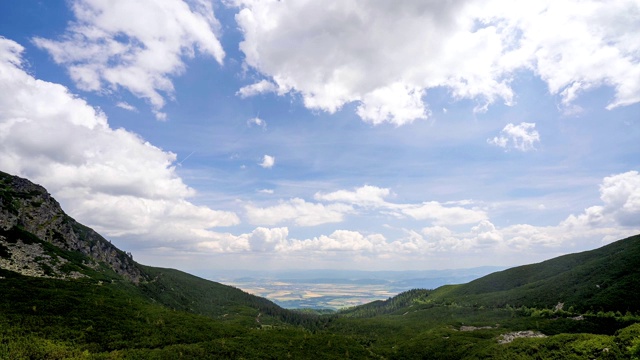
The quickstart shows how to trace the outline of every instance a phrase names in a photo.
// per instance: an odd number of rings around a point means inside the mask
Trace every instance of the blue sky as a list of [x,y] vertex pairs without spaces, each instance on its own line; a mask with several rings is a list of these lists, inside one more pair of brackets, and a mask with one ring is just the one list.
[[640,15],[638,1],[542,1],[524,5],[495,0],[443,2],[408,1],[391,6],[384,2],[337,1],[333,2],[227,0],[102,1],[96,0],[42,1],[0,1],[0,169],[42,183],[61,203],[67,213],[97,230],[143,263],[203,273],[220,269],[263,269],[332,268],[370,270],[446,269],[488,265],[509,266],[535,262],[565,253],[592,249],[640,231]]

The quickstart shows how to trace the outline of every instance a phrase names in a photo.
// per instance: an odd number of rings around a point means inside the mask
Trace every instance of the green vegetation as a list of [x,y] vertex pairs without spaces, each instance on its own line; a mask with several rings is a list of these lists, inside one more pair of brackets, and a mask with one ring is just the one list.
[[[575,306],[566,310],[520,306],[491,306],[492,292],[486,292],[488,298],[476,297],[486,305],[450,301],[452,294],[468,285],[450,286],[434,290],[412,290],[389,299],[329,314],[290,311],[231,287],[201,279],[176,270],[142,267],[151,280],[137,286],[113,274],[93,273],[91,277],[74,280],[62,280],[28,277],[0,269],[0,359],[162,359],[173,358],[196,359],[239,358],[253,359],[310,358],[446,359],[634,359],[640,357],[640,314],[629,311],[577,311]],[[531,331],[547,335],[543,338],[517,338],[506,344],[498,343],[502,335],[520,331]],[[636,237],[634,246],[640,246]]]
[[637,295],[640,291],[640,234],[611,244],[599,249],[560,257],[537,264],[517,267],[488,275],[464,285],[440,288],[431,295],[434,300],[443,301],[451,301],[477,306],[503,307],[507,305],[550,308],[559,303],[564,303],[565,308],[573,307],[578,312],[595,311],[640,311],[640,304],[637,300]]
[[[44,228],[49,243],[28,231],[28,217],[0,230],[0,257],[13,261],[11,249],[26,244],[42,250],[31,259],[49,278],[27,276],[0,268],[0,360],[38,359],[325,359],[640,359],[640,306],[636,294],[640,293],[640,235],[625,239],[596,250],[564,256],[538,264],[519,267],[492,274],[464,285],[444,286],[433,290],[417,289],[408,291],[384,301],[377,301],[336,312],[286,310],[266,299],[254,296],[235,288],[196,277],[177,270],[143,266],[133,262],[127,254],[110,246],[101,236],[62,213],[59,217],[64,226],[70,226],[86,248],[104,247],[113,251],[101,261],[83,252],[60,248],[53,243],[64,243],[66,237],[54,227]],[[8,217],[25,213],[21,207],[44,208],[43,195],[32,189],[23,193],[10,187],[11,178],[0,172],[0,210]],[[70,272],[84,275],[75,279],[59,279]]]

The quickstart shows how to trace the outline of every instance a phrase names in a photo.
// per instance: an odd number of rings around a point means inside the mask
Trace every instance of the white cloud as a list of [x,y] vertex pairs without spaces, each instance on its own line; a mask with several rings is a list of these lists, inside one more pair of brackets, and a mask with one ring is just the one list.
[[267,229],[269,228],[258,227],[251,234],[247,236],[251,249],[251,250],[263,252],[268,251],[279,250],[280,247],[285,246],[288,234],[288,229],[287,227]]
[[[261,208],[246,206],[246,215],[253,224],[270,225],[291,221],[300,226],[310,226],[344,221],[344,215],[356,213],[349,204],[384,210],[392,209],[409,213],[418,220],[431,220],[435,225],[425,227],[418,231],[408,228],[401,228],[402,235],[390,240],[383,234],[376,233],[366,234],[359,231],[342,229],[305,239],[292,238],[287,227],[266,229],[260,226],[250,233],[235,236],[227,234],[211,235],[215,240],[203,242],[201,247],[218,252],[275,252],[285,255],[303,256],[307,253],[321,253],[330,256],[361,256],[373,259],[426,259],[435,256],[458,256],[482,253],[516,256],[525,252],[531,255],[562,251],[577,242],[595,244],[620,239],[640,232],[638,198],[640,191],[640,174],[634,170],[626,173],[606,177],[600,187],[602,204],[589,207],[582,214],[570,216],[556,226],[536,226],[528,224],[518,224],[500,227],[492,223],[487,214],[482,211],[455,206],[448,206],[435,202],[426,202],[422,204],[393,204],[384,201],[390,190],[367,185],[352,191],[341,190],[325,194],[317,193],[315,198],[331,204],[313,204],[300,199],[292,199],[273,207]],[[467,199],[452,204],[472,204]]]
[[[205,235],[207,236],[200,237],[200,241],[187,251],[194,249],[198,254],[207,253],[241,253],[251,251],[251,247],[248,240],[251,234],[244,234],[240,236],[236,236],[228,233],[216,233],[210,232]],[[170,249],[174,254],[176,251],[175,247]],[[194,254],[192,252],[189,257],[191,259]]]
[[409,87],[408,85],[400,83],[394,83],[387,87],[378,88],[367,94],[362,98],[361,105],[359,105],[356,112],[363,120],[376,125],[386,122],[390,122],[398,126],[410,123],[417,119],[426,119],[430,112],[426,109],[426,105],[421,101],[424,95],[424,91],[418,87]]
[[274,194],[274,190],[272,189],[262,189],[258,191],[259,193],[268,194]]
[[235,17],[245,37],[239,48],[244,52],[246,64],[269,79],[241,89],[238,93],[247,95],[268,91],[300,93],[307,108],[334,112],[349,102],[358,102],[357,113],[365,121],[375,124],[386,122],[401,125],[430,115],[423,97],[431,88],[446,87],[455,98],[475,99],[478,103],[476,111],[485,111],[490,104],[500,100],[510,105],[515,97],[510,83],[517,71],[531,70],[548,84],[550,92],[560,96],[566,108],[584,91],[601,86],[610,86],[616,92],[608,108],[640,102],[640,44],[636,39],[640,36],[639,5],[635,0],[604,2],[594,0],[538,1],[525,4],[491,0],[428,2],[416,0],[397,3],[336,0],[325,2],[236,0],[235,4],[241,9]]
[[319,192],[314,195],[314,198],[319,201],[344,203],[358,207],[380,209],[397,217],[408,216],[417,220],[428,220],[438,225],[449,225],[472,224],[487,219],[487,214],[481,210],[464,208],[463,205],[470,205],[474,202],[467,200],[450,202],[443,204],[435,201],[425,202],[421,204],[406,204],[389,202],[384,199],[392,193],[389,188],[381,188],[369,185],[365,185],[352,191],[346,190],[340,190],[333,192],[324,194]]
[[640,233],[640,184],[640,175],[636,170],[624,173],[605,177],[600,188],[601,199],[604,204],[591,206],[585,209],[583,213],[576,215],[570,215],[556,226],[535,226],[528,224],[518,224],[501,228],[497,227],[487,220],[481,221],[468,232],[460,232],[456,233],[445,227],[437,226],[423,229],[422,233],[437,244],[438,248],[442,250],[463,250],[480,249],[484,247],[512,251],[525,251],[541,247],[554,248],[574,242],[588,242],[592,240],[606,242],[620,239]]
[[248,120],[247,123],[250,126],[257,126],[263,128],[261,129],[266,129],[267,125],[266,121],[258,117],[255,117]]
[[327,205],[310,203],[299,198],[295,198],[271,207],[261,208],[250,205],[245,207],[247,217],[250,223],[257,225],[275,225],[287,221],[291,221],[297,225],[302,226],[314,226],[327,223],[334,223],[343,221],[345,215],[353,211],[353,207],[342,204],[333,204]]
[[33,78],[21,68],[21,45],[0,37],[0,167],[4,171],[28,178],[43,185],[60,201],[71,216],[108,236],[138,235],[142,238],[167,241],[193,241],[210,236],[209,228],[238,224],[239,220],[235,213],[223,211],[217,211],[190,203],[187,199],[195,195],[194,189],[188,187],[176,173],[174,166],[176,155],[162,150],[145,141],[135,134],[122,129],[112,129],[103,113],[72,94],[63,86]]
[[387,202],[383,199],[391,194],[390,190],[386,188],[382,188],[367,185],[355,189],[355,191],[341,190],[325,194],[319,192],[314,195],[314,198],[319,201],[336,202],[343,202],[361,206],[385,206]]
[[640,174],[636,171],[630,171],[625,173],[605,177],[600,187],[600,197],[603,202],[603,206],[594,206],[586,209],[585,212],[577,217],[571,218],[570,222],[578,222],[591,225],[606,224],[614,224],[618,226],[633,227],[640,227]]
[[273,167],[275,163],[275,157],[268,155],[264,155],[263,158],[262,162],[259,165],[264,168],[266,168],[268,169]]
[[261,208],[250,205],[245,207],[246,213],[250,223],[258,225],[273,225],[287,221],[292,221],[301,226],[312,226],[326,223],[343,222],[345,214],[357,213],[361,210],[375,210],[379,215],[401,218],[409,217],[415,220],[427,220],[436,225],[455,225],[474,224],[487,219],[488,217],[485,211],[473,208],[470,209],[462,206],[473,204],[471,200],[466,200],[444,204],[434,201],[415,204],[392,203],[385,200],[391,193],[390,189],[366,185],[352,190],[342,190],[326,193],[319,192],[314,195],[314,199],[329,204],[311,203],[299,198],[290,199],[274,206]]
[[97,231],[105,236],[118,237],[135,235],[146,239],[153,240],[156,245],[166,242],[191,242],[206,239],[212,235],[210,229],[222,226],[234,225],[240,223],[237,215],[231,212],[212,210],[206,207],[194,205],[183,199],[162,199],[113,194],[95,193],[86,192],[80,195],[77,188],[68,188],[55,193],[56,197],[63,200],[71,216],[91,226]]
[[243,87],[235,94],[243,98],[254,96],[263,93],[274,92],[278,90],[277,86],[271,82],[266,80],[260,80],[262,81],[252,84]]
[[118,107],[126,110],[131,111],[137,112],[137,108],[134,106],[126,102],[119,102],[115,105]]
[[471,231],[474,236],[473,240],[474,240],[476,244],[482,247],[489,247],[496,244],[500,243],[503,239],[502,235],[496,228],[494,224],[487,220],[484,220],[479,222],[476,226],[472,227]]
[[407,204],[399,206],[400,212],[413,218],[419,220],[429,220],[438,225],[454,225],[478,223],[488,218],[486,213],[481,210],[469,209],[459,206],[444,206],[435,200],[417,205],[411,204]]
[[535,143],[540,142],[540,135],[535,129],[535,123],[529,123],[523,122],[518,125],[515,125],[511,123],[506,125],[501,132],[499,136],[497,136],[492,139],[487,139],[487,143],[506,149],[513,149],[524,152],[528,151],[535,150]]
[[293,240],[288,244],[287,251],[317,251],[330,252],[334,251],[369,252],[378,252],[387,248],[385,237],[379,234],[364,235],[357,231],[341,230],[337,230],[329,235],[322,235],[311,239],[301,240]]
[[34,38],[35,44],[49,52],[57,63],[66,66],[73,81],[81,90],[105,92],[122,88],[150,102],[159,121],[167,118],[161,111],[165,103],[165,96],[173,97],[173,85],[170,77],[182,73],[186,66],[182,58],[194,58],[196,49],[201,53],[213,56],[221,64],[225,54],[216,35],[219,25],[214,15],[211,2],[203,0],[190,1],[174,0],[157,1],[149,0],[134,1],[122,0],[105,1],[97,0],[72,0],[71,5],[76,20],[70,23],[65,34],[61,40]]
[[603,85],[611,86],[615,92],[614,98],[608,108],[640,102],[640,84],[637,80],[640,76],[640,44],[632,39],[637,38],[640,34],[640,26],[638,19],[640,4],[634,0],[622,0],[613,2],[587,1],[573,1],[560,3],[551,1],[538,5],[535,17],[523,10],[517,10],[515,4],[511,5],[509,20],[510,24],[522,30],[521,52],[529,52],[529,62],[542,79],[547,82],[552,93],[561,95],[564,104],[570,103],[582,92]]

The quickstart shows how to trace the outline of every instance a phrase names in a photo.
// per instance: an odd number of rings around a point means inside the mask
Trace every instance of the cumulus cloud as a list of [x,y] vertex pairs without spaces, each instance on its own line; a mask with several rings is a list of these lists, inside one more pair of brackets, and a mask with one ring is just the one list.
[[7,172],[26,177],[45,186],[59,200],[70,215],[108,236],[138,235],[150,239],[157,236],[167,241],[192,241],[206,237],[210,228],[237,224],[240,220],[235,213],[215,210],[193,204],[186,199],[195,195],[195,191],[184,183],[174,170],[176,155],[153,146],[135,134],[122,129],[112,129],[103,113],[72,94],[63,86],[34,78],[22,69],[21,58],[22,46],[8,39],[0,38],[0,168]]
[[266,80],[260,80],[262,81],[252,84],[243,87],[235,94],[243,98],[251,97],[256,95],[270,92],[274,92],[278,90],[277,86],[271,82]]
[[604,212],[611,215],[617,223],[623,226],[640,226],[640,175],[636,170],[624,173],[605,178],[600,188],[601,198],[605,205]]
[[173,97],[173,85],[170,77],[182,73],[186,67],[183,58],[193,58],[197,49],[200,53],[212,56],[221,64],[225,54],[216,34],[220,25],[214,16],[211,2],[203,0],[130,1],[126,0],[103,1],[97,0],[72,0],[71,5],[75,20],[69,24],[63,37],[58,40],[35,38],[33,43],[49,52],[56,63],[66,66],[72,79],[81,90],[103,92],[122,88],[150,102],[159,120],[164,120],[167,116],[162,111],[166,96]]
[[352,190],[340,190],[326,194],[319,192],[314,195],[315,200],[327,202],[333,202],[344,203],[363,208],[379,209],[398,217],[408,216],[417,220],[427,220],[438,225],[452,225],[471,224],[487,219],[487,214],[481,210],[465,208],[464,205],[471,205],[472,201],[466,200],[455,202],[451,202],[443,204],[436,201],[424,202],[420,204],[409,204],[388,202],[385,198],[392,194],[389,188],[381,188],[369,185],[366,185]]
[[500,133],[499,135],[491,139],[487,139],[488,143],[508,150],[513,149],[524,152],[528,151],[535,150],[535,144],[541,140],[539,134],[535,129],[535,123],[529,123],[523,122],[518,125],[515,125],[511,123],[506,125]]
[[383,199],[391,194],[390,190],[387,188],[380,188],[375,186],[365,185],[364,187],[357,188],[353,191],[341,190],[325,194],[319,192],[314,195],[314,198],[319,201],[338,202],[343,202],[361,206],[384,206],[387,202]]
[[443,206],[442,204],[435,201],[425,202],[418,205],[408,204],[400,206],[400,212],[413,218],[419,220],[429,220],[438,225],[455,225],[476,223],[487,219],[487,214],[481,210],[469,209],[459,206]]
[[288,228],[285,227],[281,228],[274,228],[270,229],[268,228],[258,227],[250,234],[246,236],[251,249],[251,250],[260,252],[271,251],[278,249],[286,244],[288,233]]
[[364,96],[356,111],[360,118],[367,122],[377,125],[386,122],[391,122],[398,126],[406,124],[418,119],[425,119],[430,112],[426,109],[426,105],[421,101],[425,91],[417,87],[410,87],[405,84],[399,83],[394,83],[389,86],[376,89]]
[[640,175],[636,170],[624,173],[605,177],[600,187],[600,197],[602,204],[590,206],[581,213],[576,215],[572,214],[555,226],[536,226],[528,224],[516,224],[500,228],[491,223],[488,219],[481,221],[467,232],[455,232],[444,226],[425,227],[422,232],[430,241],[436,243],[436,248],[443,251],[481,249],[487,247],[498,249],[516,251],[523,251],[541,247],[546,248],[555,248],[573,242],[582,242],[595,241],[608,242],[640,233]]
[[206,241],[199,245],[203,249],[218,252],[274,252],[296,256],[310,253],[331,256],[352,256],[356,255],[374,259],[424,259],[445,254],[460,255],[488,252],[502,254],[556,252],[568,245],[580,242],[595,244],[620,239],[640,232],[638,198],[640,191],[640,175],[636,170],[604,178],[600,189],[602,204],[591,206],[581,214],[568,216],[565,220],[553,226],[536,226],[528,224],[518,224],[501,227],[493,224],[485,212],[454,205],[468,205],[473,202],[465,200],[444,205],[436,202],[427,202],[420,204],[394,204],[383,200],[390,193],[389,189],[366,186],[349,191],[343,190],[327,193],[316,193],[315,199],[329,204],[313,204],[300,199],[293,199],[272,207],[261,208],[246,206],[246,215],[252,223],[260,225],[273,225],[289,221],[301,226],[310,226],[343,221],[346,214],[356,214],[358,206],[373,209],[403,211],[414,220],[428,220],[433,224],[418,230],[400,227],[401,235],[394,238],[378,233],[364,233],[360,231],[342,229],[308,238],[291,237],[288,227],[272,228],[258,227],[254,231],[236,236],[228,234],[209,235],[215,240]]
[[600,225],[605,225],[625,227],[640,227],[640,174],[636,171],[631,171],[624,173],[605,177],[600,187],[600,195],[603,205],[598,205],[587,208],[583,213],[576,216],[572,214],[565,222],[566,226],[581,227],[594,227]]
[[264,168],[266,168],[268,169],[273,167],[275,163],[275,157],[268,155],[264,155],[263,158],[262,162],[259,165]]
[[436,201],[426,202],[418,204],[392,203],[385,199],[391,194],[390,189],[367,185],[350,190],[339,190],[327,193],[317,192],[313,198],[320,203],[308,202],[299,198],[282,201],[277,205],[268,207],[256,207],[252,205],[245,206],[246,214],[250,223],[258,225],[273,225],[288,221],[293,221],[300,226],[313,226],[326,223],[335,223],[345,221],[345,214],[357,214],[363,211],[373,211],[382,215],[397,218],[409,218],[421,221],[425,220],[436,225],[457,225],[474,224],[487,219],[487,214],[482,210],[464,207],[473,203],[468,200],[443,204]]
[[198,253],[242,253],[251,251],[251,247],[248,240],[251,234],[243,234],[238,236],[228,233],[222,233],[208,232],[204,236],[199,238],[200,241],[191,247],[187,248],[187,251],[194,250]]
[[240,97],[269,91],[284,94],[290,92],[300,93],[307,108],[335,112],[347,103],[358,102],[357,113],[364,121],[376,124],[388,122],[399,126],[430,115],[424,96],[430,89],[444,87],[457,99],[473,99],[477,102],[476,111],[484,111],[497,100],[512,105],[515,95],[510,83],[518,70],[532,71],[548,84],[550,92],[561,97],[563,105],[567,107],[584,91],[601,86],[610,86],[615,92],[608,109],[640,102],[640,43],[634,40],[640,36],[640,23],[637,18],[640,6],[636,0],[604,2],[594,0],[542,1],[509,4],[499,0],[467,0],[442,2],[404,1],[400,4],[383,2],[361,2],[354,0],[333,0],[328,2],[235,0],[239,9],[236,19],[245,37],[239,48],[244,52],[246,64],[268,78],[239,90]]
[[387,248],[385,237],[379,234],[364,235],[357,231],[341,230],[337,230],[329,235],[322,235],[311,239],[299,240],[294,240],[289,243],[286,251],[342,251],[365,252],[378,252]]
[[297,225],[302,226],[314,226],[327,223],[334,223],[343,221],[345,215],[353,211],[353,207],[342,204],[333,204],[327,205],[311,203],[299,198],[295,198],[274,206],[262,208],[251,205],[247,205],[245,208],[249,222],[256,225],[275,225],[287,221],[291,221]]
[[[418,256],[443,252],[464,253],[483,251],[490,249],[503,252],[518,252],[545,249],[557,249],[561,246],[577,242],[607,242],[640,233],[640,175],[636,170],[605,177],[600,187],[600,198],[603,202],[587,208],[581,214],[571,215],[556,225],[548,226],[536,226],[528,224],[517,224],[499,227],[492,223],[486,212],[454,205],[470,205],[469,201],[455,202],[447,205],[436,202],[425,202],[421,204],[393,204],[383,200],[388,193],[388,189],[367,186],[351,191],[342,190],[326,194],[316,193],[316,200],[341,202],[357,206],[367,206],[400,212],[417,220],[428,220],[433,224],[418,231],[403,228],[404,235],[388,242],[381,234],[375,238],[377,242],[364,242],[365,236],[353,237],[359,241],[345,242],[354,248],[363,249],[381,256],[385,254],[390,255],[412,254]],[[290,241],[288,249],[325,248],[339,249],[334,243],[335,236],[319,236],[312,239]]]

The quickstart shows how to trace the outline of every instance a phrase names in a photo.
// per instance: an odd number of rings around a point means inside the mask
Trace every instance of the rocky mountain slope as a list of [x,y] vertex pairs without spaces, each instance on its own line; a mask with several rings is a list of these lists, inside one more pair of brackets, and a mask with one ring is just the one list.
[[219,316],[243,307],[251,312],[259,313],[276,321],[298,324],[312,321],[310,317],[283,309],[269,300],[249,294],[239,289],[204,279],[176,270],[150,267],[139,264],[133,260],[131,255],[120,250],[93,230],[79,223],[64,213],[57,201],[41,186],[19,177],[0,172],[0,270],[7,270],[26,276],[53,279],[85,279],[90,282],[117,282],[126,287],[131,284],[135,285],[134,292],[150,301],[170,308],[212,317]]
[[79,223],[64,213],[57,201],[41,186],[19,177],[0,172],[0,256],[0,266],[26,275],[60,278],[83,276],[80,271],[65,271],[64,265],[70,261],[63,254],[54,252],[46,243],[67,251],[76,251],[86,256],[89,261],[85,260],[83,265],[94,268],[104,265],[119,275],[135,283],[145,279],[145,275],[129,255],[117,248],[93,230]]

